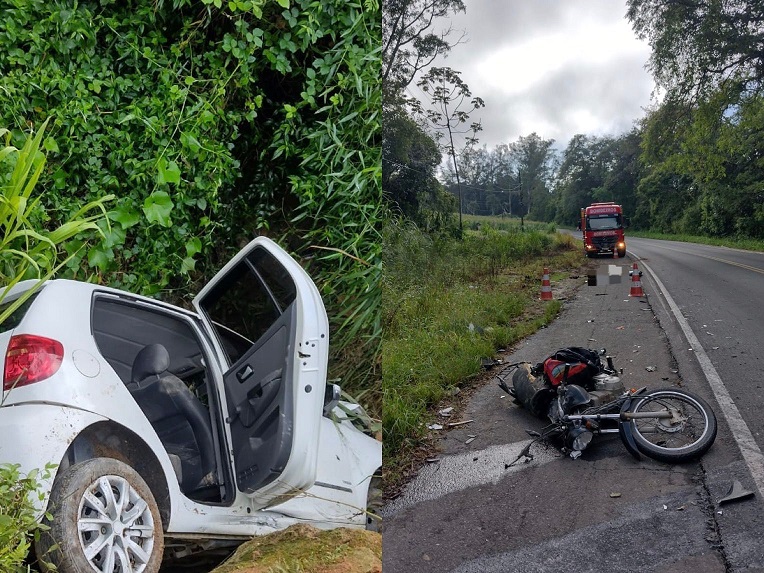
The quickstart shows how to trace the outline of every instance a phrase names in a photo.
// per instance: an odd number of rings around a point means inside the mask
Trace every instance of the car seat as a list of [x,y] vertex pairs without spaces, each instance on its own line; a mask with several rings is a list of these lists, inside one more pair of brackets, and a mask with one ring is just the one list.
[[208,410],[179,378],[168,371],[170,359],[167,349],[161,344],[149,344],[139,351],[133,362],[131,381],[126,385],[155,430],[171,458],[176,455],[180,460],[181,469],[178,478],[182,490],[187,494],[217,484],[213,434]]

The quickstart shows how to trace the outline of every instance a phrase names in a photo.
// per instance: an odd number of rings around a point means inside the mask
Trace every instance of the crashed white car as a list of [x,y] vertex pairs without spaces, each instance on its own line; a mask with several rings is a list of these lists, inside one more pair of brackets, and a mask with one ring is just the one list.
[[[48,511],[50,529],[35,549],[63,573],[85,572],[154,573],[164,558],[180,557],[306,522],[320,528],[369,526],[368,500],[378,487],[374,477],[381,465],[382,444],[358,430],[338,406],[339,388],[326,384],[329,322],[318,290],[302,267],[270,239],[256,238],[220,271],[193,301],[196,313],[126,292],[77,281],[49,280],[0,326],[0,352],[4,353],[3,398],[0,408],[0,463],[20,464],[22,472],[57,464],[54,474],[43,482],[44,500],[39,512]],[[9,305],[37,283],[27,280],[11,289],[2,304]]]

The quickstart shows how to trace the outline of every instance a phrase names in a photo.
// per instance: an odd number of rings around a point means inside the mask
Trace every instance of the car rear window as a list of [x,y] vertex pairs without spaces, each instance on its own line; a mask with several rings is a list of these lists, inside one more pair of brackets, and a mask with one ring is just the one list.
[[[39,293],[39,291],[32,295],[6,318],[0,325],[0,332],[6,332],[14,329],[18,326]],[[19,299],[17,298],[12,301],[0,304],[0,317]]]

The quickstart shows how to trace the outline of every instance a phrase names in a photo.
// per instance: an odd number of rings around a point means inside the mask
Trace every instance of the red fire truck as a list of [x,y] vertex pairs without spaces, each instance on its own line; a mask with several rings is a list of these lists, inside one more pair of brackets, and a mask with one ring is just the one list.
[[581,209],[581,219],[580,226],[583,234],[584,250],[586,256],[602,253],[610,253],[619,257],[624,257],[626,251],[623,221],[622,207],[612,202],[603,202],[601,203],[594,203],[587,207]]

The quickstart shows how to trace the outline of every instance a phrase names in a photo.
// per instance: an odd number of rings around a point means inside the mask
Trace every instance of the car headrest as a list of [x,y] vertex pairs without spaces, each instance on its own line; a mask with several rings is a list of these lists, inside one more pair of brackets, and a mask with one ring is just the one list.
[[170,358],[167,349],[161,344],[150,344],[141,349],[134,359],[131,375],[131,382],[137,384],[144,380],[150,376],[157,376],[167,370],[170,365]]

